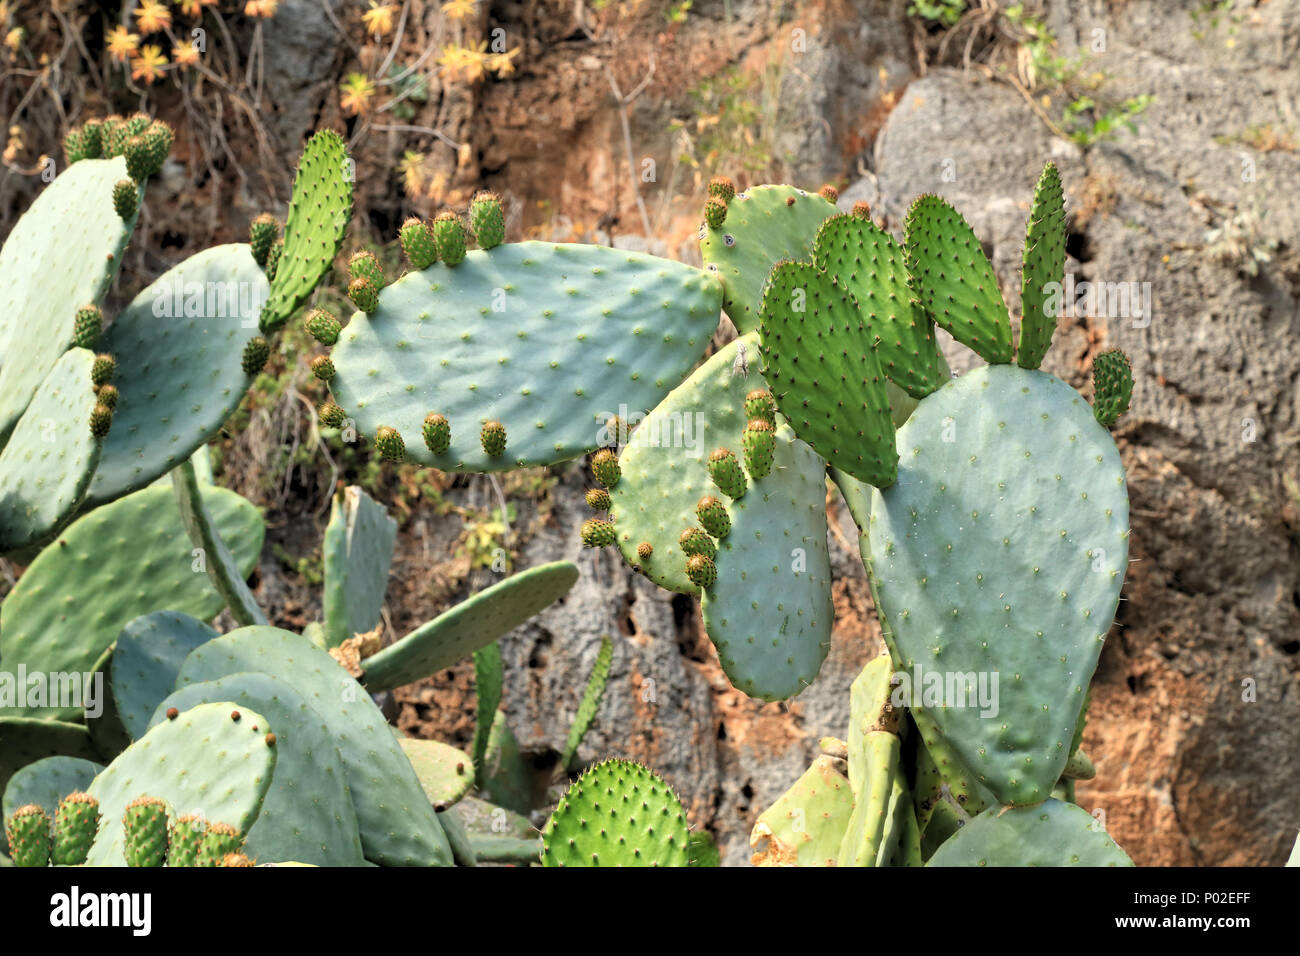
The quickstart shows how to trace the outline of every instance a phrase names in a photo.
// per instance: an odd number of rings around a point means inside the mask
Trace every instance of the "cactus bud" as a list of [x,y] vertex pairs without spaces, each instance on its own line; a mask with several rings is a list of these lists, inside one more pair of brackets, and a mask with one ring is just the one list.
[[713,540],[701,527],[691,527],[684,530],[679,537],[679,546],[683,554],[689,555],[704,554],[711,558],[716,557],[716,546]]
[[113,409],[100,402],[95,405],[90,415],[89,422],[90,430],[93,436],[101,439],[107,435],[111,427],[113,416]]
[[870,205],[866,202],[861,200],[854,203],[851,214],[855,217],[866,220],[870,218]]
[[752,479],[758,480],[767,476],[772,468],[775,445],[775,430],[773,424],[762,418],[749,420],[743,434],[744,456],[746,469]]
[[591,509],[597,511],[608,511],[612,505],[612,501],[608,492],[603,488],[594,488],[586,491],[586,502]]
[[838,203],[839,194],[837,189],[829,184],[825,184],[819,191],[819,195],[832,204]]
[[693,554],[688,557],[686,563],[686,572],[688,577],[696,586],[706,590],[714,585],[716,578],[716,565],[712,558],[704,554]]
[[82,148],[86,158],[101,158],[103,149],[102,134],[102,123],[98,120],[90,119],[82,126]]
[[401,229],[399,235],[403,250],[414,269],[423,271],[437,261],[438,255],[437,246],[430,226],[417,218],[413,217],[406,220]]
[[726,448],[718,448],[711,453],[708,465],[710,476],[719,489],[730,498],[737,499],[744,495],[746,488],[746,479],[734,454]]
[[91,304],[77,310],[74,328],[74,342],[79,348],[94,349],[102,329],[102,311],[97,305]]
[[116,387],[110,384],[98,386],[94,389],[97,399],[97,403],[106,407],[111,411],[116,409],[118,397],[118,391]]
[[101,816],[97,799],[83,792],[74,792],[61,801],[56,811],[53,836],[52,862],[57,865],[78,866],[84,863],[97,832]]
[[721,228],[725,222],[728,208],[726,203],[720,197],[712,196],[705,202],[704,217],[709,227],[716,230]]
[[724,176],[715,176],[710,179],[707,187],[708,195],[719,198],[728,205],[735,195],[735,188],[731,179]]
[[170,152],[174,139],[174,133],[169,125],[161,121],[153,121],[141,135],[146,145],[149,167],[149,175],[155,175],[161,170]]
[[143,134],[148,128],[153,121],[149,115],[143,112],[137,112],[125,120],[125,126],[128,137]]
[[648,562],[651,558],[653,554],[653,545],[649,542],[643,541],[638,544],[637,549],[637,553],[639,560],[643,563]]
[[256,336],[247,342],[243,351],[241,362],[243,371],[246,376],[255,377],[262,369],[269,358],[270,348],[265,338]]
[[98,386],[108,384],[115,374],[115,361],[111,355],[104,353],[100,353],[94,357],[91,374],[92,384]]
[[1134,382],[1129,361],[1121,350],[1113,349],[1098,354],[1093,362],[1094,396],[1094,415],[1099,423],[1107,427],[1113,425],[1128,408],[1131,400]]
[[221,867],[252,867],[256,864],[242,853],[227,853],[221,863]]
[[30,804],[17,808],[6,822],[6,834],[8,839],[11,857],[15,865],[22,867],[43,867],[49,864],[52,847],[50,820],[45,810],[38,805]]
[[362,251],[353,255],[349,261],[349,269],[350,277],[354,279],[360,277],[368,279],[376,290],[381,290],[385,284],[385,277],[382,267],[377,258],[372,252]]
[[382,458],[394,461],[402,461],[405,456],[405,447],[403,438],[396,429],[381,425],[376,431],[375,440],[375,446]]
[[321,309],[314,309],[304,318],[304,325],[309,334],[320,343],[327,346],[332,346],[337,343],[341,329],[341,325],[338,319],[330,313]]
[[347,291],[348,296],[357,309],[367,314],[372,314],[377,310],[379,301],[377,288],[369,278],[358,276],[350,281]]
[[505,236],[504,218],[500,198],[492,191],[481,191],[474,196],[469,207],[470,223],[478,244],[483,250],[489,250],[501,244]]
[[123,851],[129,867],[160,867],[166,862],[168,847],[168,826],[166,806],[161,799],[149,796],[140,796],[130,802],[127,806],[123,820]]
[[313,375],[318,379],[324,382],[329,382],[335,377],[335,368],[330,358],[326,355],[317,355],[311,361],[310,365]]
[[466,256],[466,239],[464,226],[457,214],[449,210],[439,213],[434,222],[433,229],[439,258],[449,266],[457,266]]
[[697,504],[696,514],[705,530],[714,538],[720,540],[726,537],[730,530],[731,524],[729,513],[720,500],[711,495],[704,495]]
[[187,814],[179,816],[171,827],[168,848],[169,866],[174,867],[192,867],[197,866],[198,855],[206,827],[205,821],[198,815]]
[[268,213],[264,212],[255,217],[250,224],[249,237],[253,257],[258,266],[265,269],[273,245],[278,237],[279,225],[276,219]]
[[592,458],[591,467],[593,475],[599,483],[608,488],[614,488],[621,477],[621,470],[617,456],[611,449],[605,448],[597,452]]
[[594,518],[586,520],[580,529],[581,540],[585,547],[592,548],[606,547],[615,543],[616,539],[616,532],[614,526],[611,522],[601,519]]
[[138,212],[139,190],[137,184],[127,178],[119,181],[114,185],[112,196],[114,208],[118,216],[125,221],[130,219]]
[[451,433],[448,419],[440,413],[430,412],[425,418],[422,430],[423,438],[427,448],[432,454],[440,455],[446,452],[450,444]]
[[775,425],[775,404],[771,393],[765,389],[755,389],[746,395],[744,406],[746,414],[748,420],[761,419]]
[[124,149],[128,174],[137,184],[143,185],[152,172],[151,152],[143,136],[137,135],[129,138],[126,142]]
[[228,854],[237,854],[243,845],[243,837],[234,827],[224,823],[213,823],[207,828],[200,843],[195,866],[204,867],[217,867]]
[[278,267],[283,253],[284,245],[283,237],[273,243],[269,252],[264,270],[265,275],[270,282],[274,281],[278,271]]
[[67,164],[72,165],[83,159],[88,158],[83,143],[83,134],[81,128],[73,128],[64,136],[63,145]]
[[320,405],[318,409],[319,420],[321,425],[328,428],[341,428],[346,420],[346,415],[343,409],[335,402],[327,400]]
[[481,444],[485,453],[490,457],[500,457],[506,450],[506,430],[504,425],[497,421],[489,421],[483,425],[480,436]]

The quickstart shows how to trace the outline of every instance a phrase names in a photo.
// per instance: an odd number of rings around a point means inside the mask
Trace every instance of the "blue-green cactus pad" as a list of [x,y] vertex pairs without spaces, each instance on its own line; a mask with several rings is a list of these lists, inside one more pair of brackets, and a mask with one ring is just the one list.
[[74,340],[76,310],[101,300],[118,270],[124,250],[135,225],[135,217],[124,221],[115,212],[112,195],[115,182],[128,177],[124,157],[102,160],[83,160],[71,166],[44,188],[11,231],[0,253],[0,354],[6,358],[0,368],[0,436],[8,435],[46,376]]
[[[695,506],[703,495],[713,495],[725,504],[727,500],[710,478],[706,464],[713,449],[726,446],[741,457],[741,437],[747,420],[743,402],[748,392],[766,386],[758,372],[758,333],[750,333],[721,348],[641,421],[635,428],[619,459],[622,477],[610,492],[618,545],[626,561],[641,568],[654,583],[671,591],[698,595],[699,589],[687,576],[678,537],[687,528],[700,525]],[[740,348],[745,350],[745,361],[753,361],[749,374],[732,374]],[[641,542],[651,543],[654,552],[650,561],[641,561],[636,550]]]
[[751,483],[745,496],[730,503],[732,530],[718,545],[716,583],[703,593],[702,604],[705,628],[716,647],[722,667],[733,685],[750,696],[772,701],[792,697],[812,683],[829,651],[833,613],[826,513],[826,463],[794,435],[786,425],[777,428],[773,469],[767,477]]
[[877,607],[887,624],[897,665],[917,682],[916,667],[946,675],[985,675],[988,690],[997,672],[997,716],[981,716],[992,709],[945,699],[946,707],[926,704],[924,672],[910,699],[919,725],[932,721],[960,758],[1003,804],[1031,804],[1047,799],[1065,764],[1084,697],[1117,606],[1127,560],[1128,500],[1120,454],[1107,430],[1096,422],[1087,403],[1070,386],[1043,372],[988,365],[957,379],[924,400],[898,434],[899,478],[895,486],[873,493],[868,558],[876,583]]
[[[121,820],[129,802],[144,794],[166,801],[170,815],[199,814],[209,823],[226,823],[246,835],[257,817],[273,778],[278,749],[267,737],[276,730],[263,715],[227,701],[201,704],[155,726],[119,756],[94,781],[87,792],[98,799],[104,820],[114,823]],[[87,866],[125,866],[122,825],[102,826],[86,860]]]
[[178,676],[177,688],[245,672],[270,674],[291,685],[324,720],[340,754],[356,811],[366,859],[385,865],[451,865],[451,853],[434,811],[424,795],[420,783],[383,716],[370,697],[330,655],[299,635],[271,627],[240,627],[198,648],[189,655]]
[[1079,806],[1050,798],[1040,805],[1009,809],[991,808],[967,824],[941,846],[928,862],[929,866],[1028,866],[1051,867],[1082,866],[1086,867],[1133,866],[1131,859],[1118,847],[1098,821]]
[[323,547],[324,581],[323,603],[325,634],[329,646],[336,647],[356,634],[371,631],[379,620],[395,543],[397,525],[383,507],[357,486],[348,486],[333,502],[330,521],[325,531]]
[[[48,757],[63,756],[93,760],[99,757],[86,724],[24,716],[0,716],[0,793],[13,774],[22,768]],[[6,660],[3,668],[17,679],[17,666],[11,667]],[[1,698],[7,713],[13,713],[14,707],[8,700]],[[3,690],[8,693],[11,687]]]
[[701,225],[701,252],[706,268],[716,272],[723,281],[723,308],[738,330],[745,333],[757,330],[763,287],[774,265],[784,259],[809,260],[818,230],[825,220],[836,213],[836,207],[820,195],[786,185],[761,185],[737,194],[728,205],[727,217],[721,229],[713,229],[706,224]]
[[231,244],[202,251],[174,267],[141,292],[104,332],[97,348],[114,356],[119,400],[88,497],[89,506],[101,505],[146,485],[192,455],[196,449],[213,437],[237,408],[251,382],[240,364],[245,344],[258,334],[257,316],[268,294],[268,283],[246,244]]
[[577,566],[568,561],[557,561],[519,572],[476,594],[413,631],[398,641],[362,661],[364,683],[369,691],[376,692],[415,682],[454,664],[511,631],[568,593],[579,577]]
[[148,728],[150,719],[158,705],[172,690],[181,666],[191,650],[217,637],[217,632],[204,622],[185,614],[172,611],[157,611],[136,618],[128,623],[117,638],[111,664],[113,693],[123,725],[132,739],[139,739]]
[[[609,417],[639,415],[656,406],[700,359],[717,325],[722,287],[711,275],[683,264],[604,247],[530,241],[472,252],[454,268],[441,263],[407,275],[384,289],[374,314],[356,313],[330,356],[337,371],[330,387],[362,433],[372,436],[381,425],[396,428],[404,438],[407,458],[448,471],[492,471],[566,461],[599,446]],[[424,418],[433,411],[447,417],[452,439],[448,451],[434,456],[421,439]],[[505,454],[490,458],[481,447],[480,430],[490,419],[503,423],[508,434]]]
[[[43,545],[71,520],[87,489],[100,457],[101,442],[91,434],[89,419],[96,402],[90,375],[95,355],[86,349],[74,348],[64,353],[44,379],[0,454],[0,553]],[[23,355],[10,355],[10,362],[23,362]]]
[[[224,604],[195,559],[170,486],[150,487],[81,516],[37,556],[0,607],[0,657],[6,670],[14,671],[22,664],[30,671],[84,672],[91,670],[125,625],[142,614],[165,608],[203,619],[213,618]],[[260,552],[265,528],[259,509],[232,491],[210,486],[204,492],[205,502],[244,575],[250,572]],[[79,720],[78,709],[51,707],[27,708],[21,714]]]
[[[51,756],[27,765],[12,775],[3,790],[3,799],[0,803],[0,820],[6,820],[17,808],[31,804],[41,806],[53,821],[61,799],[72,793],[85,791],[96,775],[104,769],[101,764],[83,758],[64,756]],[[7,851],[7,838],[0,830],[0,851]]]
[[275,731],[277,758],[273,778],[255,822],[248,831],[245,855],[260,861],[292,860],[323,866],[361,866],[365,864],[355,811],[339,753],[327,724],[301,694],[290,685],[267,674],[244,673],[186,686],[159,702],[149,727],[165,723],[167,710],[173,707],[183,713],[203,703],[228,701],[242,708],[254,709],[267,717]]

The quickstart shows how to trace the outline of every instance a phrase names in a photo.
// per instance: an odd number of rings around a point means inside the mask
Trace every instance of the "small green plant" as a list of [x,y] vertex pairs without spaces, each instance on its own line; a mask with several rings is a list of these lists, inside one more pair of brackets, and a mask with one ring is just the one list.
[[951,27],[957,24],[966,10],[965,0],[916,0],[908,6],[907,12],[909,16],[916,16],[928,21],[937,23],[944,27]]

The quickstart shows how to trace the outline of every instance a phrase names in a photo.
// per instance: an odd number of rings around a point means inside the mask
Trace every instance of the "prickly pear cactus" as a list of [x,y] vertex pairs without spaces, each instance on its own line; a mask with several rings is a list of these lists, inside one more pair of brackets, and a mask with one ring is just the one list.
[[325,632],[328,646],[335,647],[357,634],[371,631],[378,623],[392,559],[397,525],[381,505],[368,496],[359,486],[349,486],[334,498],[323,545],[324,581],[323,605]]
[[442,811],[454,805],[470,790],[474,780],[473,762],[468,755],[456,748],[435,740],[401,738],[399,744],[409,760],[429,801],[437,810]]
[[[561,245],[530,241],[471,252],[455,267],[440,263],[406,275],[383,290],[374,314],[355,314],[330,355],[337,373],[331,383],[336,400],[364,433],[374,436],[382,425],[403,437],[405,455],[416,462],[454,471],[490,471],[565,461],[597,447],[602,426],[623,405],[639,413],[655,406],[700,358],[716,325],[721,296],[718,280],[697,269],[645,255],[596,246]],[[445,451],[434,453],[421,438],[424,424],[431,412],[446,418],[451,439]],[[479,440],[482,426],[491,420],[502,424],[508,437],[502,454],[490,455]]]
[[807,772],[767,810],[759,816],[750,836],[751,862],[757,866],[805,866],[824,867],[836,865],[840,846],[854,807],[853,791],[847,778],[843,760],[823,754],[818,756]]
[[[104,766],[91,760],[65,756],[50,756],[24,766],[10,777],[3,790],[3,798],[0,802],[0,820],[7,820],[19,807],[32,804],[42,807],[53,821],[56,817],[60,803],[66,795],[85,790]],[[7,843],[0,839],[0,851],[7,850]]]
[[112,691],[124,728],[133,740],[142,737],[158,704],[171,692],[181,666],[190,651],[219,635],[209,625],[186,614],[170,611],[156,611],[131,620],[117,637],[111,661],[111,677]]
[[1133,866],[1132,862],[1088,812],[1073,804],[1050,799],[1039,805],[1003,810],[994,808],[982,813],[941,846],[926,865],[932,866]]
[[684,809],[670,787],[658,776],[638,764],[623,760],[609,760],[596,765],[573,782],[542,831],[542,866],[688,866],[689,829]]

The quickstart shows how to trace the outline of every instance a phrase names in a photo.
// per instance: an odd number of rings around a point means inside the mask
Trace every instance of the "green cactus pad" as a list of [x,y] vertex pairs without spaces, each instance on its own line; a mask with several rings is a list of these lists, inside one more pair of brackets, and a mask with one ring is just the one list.
[[797,695],[814,680],[828,652],[833,615],[825,501],[825,462],[783,426],[777,431],[773,473],[753,485],[746,497],[731,503],[732,531],[718,546],[716,583],[704,592],[702,603],[705,627],[716,648],[723,668],[733,685],[752,697],[775,701]]
[[[141,615],[164,607],[206,620],[219,613],[224,603],[196,562],[170,487],[155,485],[83,515],[38,555],[0,607],[0,657],[8,671],[24,665],[30,671],[86,672],[92,668],[126,624]],[[232,491],[209,486],[204,492],[205,503],[243,574],[251,572],[261,548],[265,528],[258,509]],[[80,709],[64,707],[29,707],[21,714],[79,720]]]
[[255,822],[248,829],[244,852],[256,859],[273,860],[292,859],[323,866],[364,866],[356,812],[346,779],[346,773],[329,725],[298,689],[273,676],[261,673],[241,673],[184,687],[157,703],[149,727],[168,722],[166,715],[172,707],[182,714],[203,703],[226,702],[264,714],[274,728],[277,758],[273,778]]
[[1097,354],[1093,361],[1094,399],[1094,416],[1100,424],[1110,428],[1129,408],[1134,382],[1127,356],[1117,348]]
[[[959,819],[974,815],[995,804],[997,800],[962,763],[950,745],[930,724],[925,729],[917,728],[923,741],[916,747],[914,797],[918,825],[936,845],[957,829]],[[932,818],[936,821],[935,834],[929,833]],[[947,806],[952,812],[940,813],[941,806]]]
[[[457,267],[437,266],[408,274],[385,289],[374,315],[355,314],[331,355],[338,374],[331,384],[335,395],[367,435],[383,424],[417,437],[430,410],[437,410],[450,422],[451,446],[436,456],[420,440],[408,443],[409,458],[448,471],[493,471],[565,461],[597,447],[603,424],[623,406],[638,413],[655,406],[700,358],[717,324],[720,283],[698,269],[644,255],[595,246],[525,242],[471,253]],[[507,454],[492,458],[480,445],[480,430],[486,421],[501,421],[510,436]]]
[[839,855],[839,849],[853,810],[853,791],[843,771],[843,761],[820,754],[806,773],[767,810],[760,815],[751,833],[752,863],[757,866],[787,866],[826,867],[835,865]]
[[191,684],[248,672],[267,673],[292,686],[323,719],[339,751],[356,811],[366,859],[384,865],[451,865],[451,855],[433,809],[425,798],[415,774],[379,710],[370,697],[335,660],[305,637],[270,627],[239,628],[195,649],[188,657],[177,679],[178,691]]
[[919,300],[932,320],[993,365],[1012,361],[1012,343],[1009,315],[995,276],[977,236],[959,212],[937,195],[922,195],[915,200],[909,211],[906,222],[907,269]]
[[614,759],[597,764],[572,783],[542,831],[542,866],[688,866],[690,837],[684,809],[670,787],[661,778],[637,763]]
[[990,691],[993,671],[999,674],[997,717],[983,716],[983,706],[927,705],[919,686],[912,694],[913,713],[924,732],[931,721],[962,760],[1003,804],[1032,804],[1046,799],[1065,764],[1087,688],[1116,608],[1127,560],[1128,504],[1123,468],[1113,440],[1075,390],[1047,373],[990,365],[974,370],[925,399],[897,435],[901,458],[898,484],[873,494],[868,559],[876,583],[877,603],[899,669],[915,675],[917,666],[946,675],[985,675]]
[[[1059,172],[1053,163],[1047,162],[1036,186],[1028,222],[1023,256],[1021,305],[1022,311],[1017,359],[1017,365],[1027,369],[1037,369],[1050,348],[1058,317],[1048,309],[1053,297],[1059,302],[1059,285],[1064,279],[1066,236],[1064,198]],[[1051,283],[1058,284],[1055,298],[1048,287]]]
[[152,716],[159,703],[171,692],[182,664],[192,650],[217,636],[217,632],[205,623],[186,614],[170,611],[157,611],[136,618],[128,623],[117,637],[111,663],[111,679],[113,694],[123,726],[132,739],[139,739],[147,730]]
[[581,742],[599,710],[610,671],[613,655],[613,643],[608,635],[602,635],[600,649],[598,653],[573,722],[570,727],[560,759],[561,766],[567,768],[572,766]]
[[[44,718],[21,716],[0,716],[0,791],[17,771],[44,758],[59,756],[95,760],[98,755],[88,730],[84,724],[67,722]],[[16,673],[18,664],[10,665],[7,658],[4,669]]]
[[805,260],[809,258],[821,223],[836,213],[836,207],[818,195],[787,185],[764,185],[736,194],[728,203],[725,220],[721,228],[704,227],[701,236],[701,254],[706,268],[716,272],[723,282],[723,308],[741,334],[758,329],[763,289],[769,273],[777,262],[788,259]]
[[268,283],[246,245],[224,245],[203,251],[174,267],[141,292],[101,336],[99,349],[114,355],[120,398],[88,496],[88,507],[99,506],[144,486],[182,462],[217,433],[239,405],[251,382],[241,366],[245,345],[257,336],[257,312],[268,293]]
[[519,813],[530,813],[538,803],[538,789],[530,761],[523,756],[516,739],[508,726],[504,712],[499,710],[494,713],[489,732],[479,783],[485,795],[494,802]]
[[498,711],[502,696],[504,673],[499,644],[494,642],[480,648],[473,653],[476,697],[475,724],[472,753],[477,786],[484,787],[487,779],[486,760],[491,733]]
[[886,232],[864,218],[840,214],[827,220],[819,230],[812,260],[817,267],[836,277],[838,284],[854,297],[872,335],[879,336],[877,355],[883,373],[909,395],[919,400],[949,380],[950,372],[937,343],[933,321],[915,300],[908,282],[904,249]]
[[617,543],[626,562],[639,563],[637,548],[642,541],[652,544],[654,560],[643,568],[649,579],[659,586],[683,594],[697,594],[699,589],[689,580],[679,542],[681,531],[700,522],[695,510],[702,496],[714,496],[724,509],[728,506],[711,479],[706,464],[712,450],[731,441],[738,445],[746,422],[745,397],[761,380],[757,374],[733,375],[733,367],[742,348],[750,358],[757,359],[758,335],[754,333],[738,339],[718,351],[678,387],[638,425],[619,460],[621,478],[610,492],[617,521]]
[[578,566],[566,561],[556,561],[520,572],[478,593],[416,629],[362,662],[365,686],[372,693],[412,683],[448,667],[514,629],[564,596],[575,584],[579,575]]
[[[3,799],[0,803],[0,820],[6,820],[19,807],[30,804],[40,805],[53,820],[61,800],[71,793],[84,791],[104,766],[90,759],[68,756],[49,756],[25,765],[11,776],[2,791]],[[8,848],[0,828],[0,852],[6,852]]]
[[379,621],[395,544],[397,522],[359,486],[350,486],[334,497],[330,521],[326,529],[323,545],[324,581],[323,608],[327,646],[335,647],[357,634],[371,631]]
[[295,179],[283,240],[283,248],[276,259],[270,293],[260,320],[261,332],[278,331],[307,298],[330,269],[352,215],[353,167],[343,138],[331,130],[322,130],[313,136],[304,149]]
[[991,808],[969,823],[940,847],[928,862],[928,866],[1085,866],[1133,866],[1132,861],[1088,812],[1075,805],[1052,799],[1036,806],[1007,809]]
[[847,741],[849,781],[854,795],[854,807],[840,847],[839,866],[884,866],[897,848],[905,812],[911,812],[910,799],[903,800],[900,768],[901,748],[897,730],[899,716],[891,703],[891,663],[888,655],[880,655],[867,663],[852,685],[850,695],[850,723]]
[[90,416],[96,402],[90,375],[95,356],[87,349],[75,348],[64,353],[41,384],[0,455],[0,553],[35,548],[49,541],[70,521],[85,494],[100,458],[101,442],[91,433]]
[[438,810],[444,810],[452,806],[468,792],[474,781],[474,766],[470,757],[461,750],[435,740],[405,738],[398,741],[399,745],[409,760],[430,803]]
[[[278,750],[267,738],[273,730],[265,717],[247,708],[237,708],[230,702],[204,703],[156,726],[115,759],[93,782],[88,792],[99,800],[105,821],[121,820],[129,803],[143,792],[166,801],[175,813],[199,813],[209,821],[226,823],[245,833],[258,815],[273,778]],[[120,866],[125,864],[123,828],[116,826],[102,827],[86,863],[92,866]],[[240,720],[232,719],[232,710],[239,710]]]
[[78,161],[45,187],[11,231],[0,252],[0,354],[8,359],[0,366],[0,439],[8,435],[61,355],[74,343],[77,310],[101,300],[116,274],[136,220],[119,218],[113,203],[113,185],[127,174],[124,159]]

